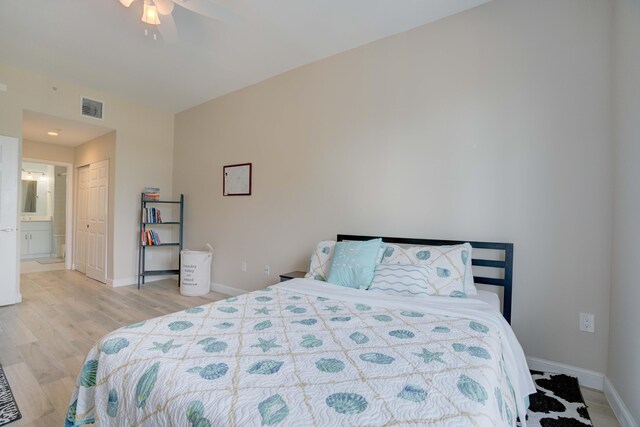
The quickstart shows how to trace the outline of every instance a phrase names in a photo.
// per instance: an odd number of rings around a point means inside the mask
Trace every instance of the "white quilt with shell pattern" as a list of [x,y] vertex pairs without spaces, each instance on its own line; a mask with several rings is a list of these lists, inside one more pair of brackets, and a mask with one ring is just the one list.
[[90,350],[79,376],[65,422],[69,426],[95,423],[102,426],[369,426],[392,425],[423,426],[513,426],[524,411],[526,397],[535,391],[520,345],[501,315],[480,301],[441,297],[419,298],[391,296],[376,292],[343,288],[308,279],[295,279],[269,288],[121,328],[105,336]]

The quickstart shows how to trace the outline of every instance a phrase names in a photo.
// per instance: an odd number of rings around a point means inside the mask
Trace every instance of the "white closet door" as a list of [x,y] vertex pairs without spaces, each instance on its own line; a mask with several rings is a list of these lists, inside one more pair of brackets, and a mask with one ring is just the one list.
[[17,239],[18,233],[17,228],[18,206],[18,165],[19,161],[18,150],[18,139],[0,136],[0,255],[0,305],[13,304],[19,301],[18,282],[19,284],[17,261]]
[[76,217],[75,255],[75,269],[86,274],[87,254],[87,240],[89,225],[89,208],[89,193],[88,195],[90,166],[86,166],[78,169],[78,193]]
[[89,168],[88,195],[88,223],[86,271],[86,275],[91,278],[106,283],[107,245],[108,194],[109,168],[109,161],[105,160],[100,162],[91,164]]

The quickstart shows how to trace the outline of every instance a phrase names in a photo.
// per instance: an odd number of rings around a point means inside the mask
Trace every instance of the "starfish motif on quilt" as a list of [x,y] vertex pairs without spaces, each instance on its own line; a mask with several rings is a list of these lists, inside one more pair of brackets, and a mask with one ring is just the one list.
[[333,313],[335,313],[342,310],[340,307],[336,306],[325,306],[325,309],[323,310],[329,311]]
[[254,314],[261,314],[268,315],[270,311],[273,311],[273,309],[268,309],[266,306],[259,309],[255,309],[254,307]]
[[260,338],[258,338],[259,342],[259,344],[252,345],[251,347],[257,347],[261,348],[263,352],[267,352],[271,349],[274,348],[283,347],[275,343],[277,339],[278,338],[272,338],[274,339],[267,340]]
[[413,354],[420,358],[422,358],[425,363],[429,363],[433,361],[437,361],[443,363],[447,363],[441,359],[441,356],[445,353],[441,352],[431,352],[425,348],[422,348],[422,352],[420,353],[411,353]]
[[174,348],[177,348],[183,346],[181,345],[173,345],[173,339],[172,339],[163,344],[158,342],[153,342],[154,347],[149,349],[150,350],[160,350],[165,354]]

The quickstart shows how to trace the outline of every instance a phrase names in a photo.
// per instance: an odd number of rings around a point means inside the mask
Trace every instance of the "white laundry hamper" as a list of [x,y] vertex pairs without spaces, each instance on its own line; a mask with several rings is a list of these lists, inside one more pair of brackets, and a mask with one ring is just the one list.
[[186,296],[199,296],[207,294],[210,291],[211,265],[213,250],[211,245],[207,244],[209,251],[194,251],[186,249],[181,251],[180,294]]

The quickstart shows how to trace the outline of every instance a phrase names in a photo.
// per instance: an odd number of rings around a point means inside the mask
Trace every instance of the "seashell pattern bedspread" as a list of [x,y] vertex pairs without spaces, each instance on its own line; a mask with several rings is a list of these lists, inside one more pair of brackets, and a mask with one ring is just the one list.
[[518,386],[505,358],[505,322],[499,315],[462,306],[461,314],[453,310],[433,309],[419,299],[404,297],[389,298],[378,293],[356,290],[334,291],[335,286],[308,280],[299,280],[120,328],[104,337],[90,351],[79,375],[66,420],[67,426],[95,423],[102,426],[330,426],[427,425],[450,426],[514,426],[518,412],[518,400],[529,391],[529,385]]

